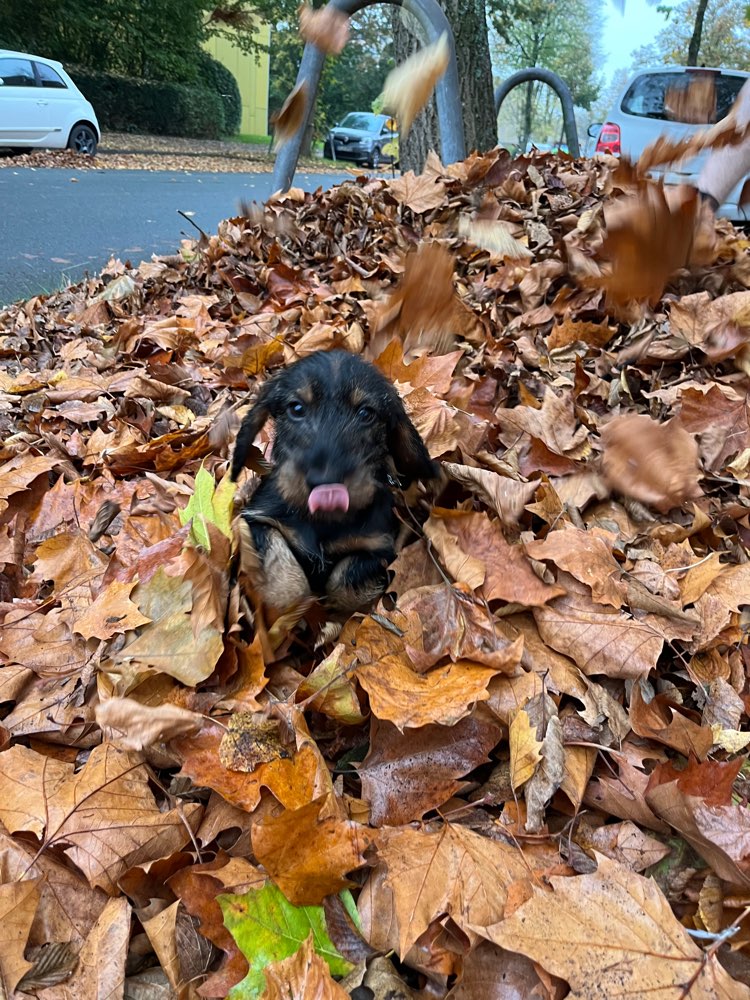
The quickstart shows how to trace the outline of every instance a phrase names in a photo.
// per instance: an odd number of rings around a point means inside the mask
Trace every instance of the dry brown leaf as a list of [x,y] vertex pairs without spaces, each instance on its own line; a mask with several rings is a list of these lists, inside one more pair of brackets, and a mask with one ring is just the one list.
[[419,50],[390,72],[385,82],[382,94],[383,106],[391,112],[398,120],[401,138],[405,138],[415,117],[428,100],[435,85],[447,68],[450,60],[450,51],[446,34],[442,34],[437,41]]
[[327,54],[339,55],[349,39],[349,17],[341,11],[328,5],[314,10],[310,5],[304,2],[299,11],[300,27],[300,35],[306,42],[310,42]]
[[315,953],[313,934],[290,957],[268,965],[263,969],[267,987],[261,996],[261,1000],[339,1000],[347,1000],[349,994],[332,977],[326,961]]
[[40,897],[40,878],[0,885],[0,917],[2,921],[0,935],[0,984],[6,997],[14,997],[17,984],[33,965],[24,958],[30,929],[35,916]]
[[451,726],[428,725],[402,734],[392,724],[372,718],[368,756],[357,768],[362,785],[362,798],[370,805],[370,823],[375,826],[395,826],[422,818],[425,812],[441,805],[464,787],[464,783],[457,780],[487,761],[490,752],[500,739],[500,727],[490,714],[475,713]]
[[463,217],[459,221],[459,233],[477,246],[489,251],[493,256],[505,260],[530,260],[533,255],[529,248],[512,235],[509,225],[505,221],[476,218],[470,220]]
[[85,997],[113,997],[124,996],[125,970],[131,927],[131,908],[126,898],[122,896],[109,900],[80,951],[77,967],[72,978],[58,985],[55,995],[62,1000],[81,1000]]
[[364,864],[363,853],[372,842],[373,833],[365,827],[336,815],[336,803],[330,796],[309,803],[299,809],[289,810],[253,825],[252,836],[253,853],[290,902],[299,906],[317,906],[327,896],[353,884],[344,876]]
[[566,595],[534,610],[534,617],[541,636],[546,643],[572,659],[586,675],[604,674],[611,677],[634,678],[647,675],[655,667],[662,650],[663,638],[653,628],[634,619],[622,612],[594,603],[587,587],[571,577],[565,577]]
[[604,474],[613,488],[663,512],[702,495],[699,485],[698,448],[695,438],[674,421],[661,425],[642,413],[613,418],[602,429]]
[[567,980],[571,986],[570,1000],[595,1000],[616,996],[639,998],[658,995],[679,1000],[688,983],[690,1000],[748,1000],[750,989],[730,979],[714,955],[706,956],[677,921],[656,882],[636,874],[600,855],[596,872],[571,878],[552,876],[553,893],[534,887],[532,898],[503,921],[481,930],[496,944],[528,956],[554,974]]
[[667,88],[664,101],[664,112],[669,119],[682,123],[709,124],[714,121],[716,110],[716,92],[714,75],[710,73],[692,73],[686,76],[688,82],[684,85],[673,85]]
[[400,730],[434,724],[452,725],[469,714],[474,703],[488,699],[487,685],[498,670],[466,661],[435,668],[426,675],[418,674],[404,658],[389,653],[379,661],[371,664],[359,664],[355,675],[369,696],[371,712],[379,719],[391,722]]
[[602,537],[564,524],[561,529],[549,532],[544,539],[525,544],[525,549],[529,556],[538,560],[549,560],[589,587],[595,603],[608,605],[617,609],[621,608],[626,599],[626,588],[620,580],[621,570],[608,545]]
[[204,720],[202,716],[176,705],[164,704],[157,706],[145,705],[131,698],[112,698],[96,707],[96,722],[104,730],[105,738],[113,741],[124,750],[141,750],[156,743],[199,732]]
[[298,131],[303,125],[307,111],[308,91],[307,83],[303,80],[294,87],[287,97],[280,110],[271,117],[270,121],[274,128],[274,142],[277,150],[287,143]]
[[534,495],[538,486],[538,481],[525,483],[506,477],[488,469],[477,468],[444,461],[443,468],[449,477],[477,494],[500,518],[506,524],[514,524],[518,522],[526,505]]
[[437,833],[429,833],[407,828],[385,829],[378,838],[378,855],[387,867],[387,884],[393,894],[398,924],[399,955],[403,956],[434,919],[447,913],[463,930],[474,929],[484,937],[487,926],[503,918],[509,885],[529,877],[529,870],[518,851],[501,842],[489,840],[463,827],[446,824]]
[[509,739],[511,778],[512,787],[517,790],[531,778],[542,758],[542,741],[537,738],[537,725],[532,725],[528,713],[522,709],[514,715],[509,728]]
[[139,755],[119,751],[106,744],[93,749],[83,769],[76,774],[72,765],[17,745],[0,754],[0,819],[11,833],[26,831],[36,835],[45,847],[58,847],[85,875],[90,885],[100,887],[112,895],[116,894],[118,878],[130,868],[169,855],[190,841],[190,829],[198,824],[203,807],[188,803],[181,809],[161,813],[149,787],[148,773]]

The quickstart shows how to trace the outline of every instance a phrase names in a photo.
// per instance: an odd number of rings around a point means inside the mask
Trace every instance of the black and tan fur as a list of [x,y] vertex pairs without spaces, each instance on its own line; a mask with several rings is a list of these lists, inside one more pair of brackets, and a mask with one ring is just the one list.
[[[320,598],[330,610],[351,612],[371,602],[382,593],[388,582],[387,567],[395,556],[396,523],[393,489],[436,477],[439,470],[407,415],[397,391],[376,368],[354,355],[337,350],[311,354],[265,382],[240,428],[232,461],[232,479],[240,474],[257,434],[268,419],[274,420],[272,466],[242,512],[258,559],[259,595],[267,606],[280,612],[312,596]],[[343,483],[349,494],[349,510],[309,512],[308,498],[315,485]]]

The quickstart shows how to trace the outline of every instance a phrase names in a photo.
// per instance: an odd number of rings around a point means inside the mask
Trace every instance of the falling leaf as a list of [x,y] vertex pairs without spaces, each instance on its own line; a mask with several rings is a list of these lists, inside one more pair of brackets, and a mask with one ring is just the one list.
[[447,69],[450,57],[447,35],[443,34],[436,42],[419,50],[390,72],[385,82],[382,95],[383,106],[398,119],[401,136],[405,138],[416,115],[427,102],[435,85]]
[[314,9],[304,2],[299,11],[300,25],[300,35],[306,42],[310,42],[327,54],[339,55],[349,39],[349,19],[347,15],[331,6]]
[[[488,938],[498,945],[526,955],[554,974],[567,980],[571,986],[570,1000],[586,1000],[615,995],[638,997],[661,995],[678,999],[688,982],[691,1000],[747,1000],[750,990],[731,980],[714,955],[706,956],[676,919],[655,880],[643,878],[600,855],[596,872],[571,878],[551,876],[552,892],[535,887],[531,899],[500,923],[486,929]],[[596,899],[600,905],[592,906],[591,899]]]
[[716,96],[715,79],[713,74],[687,73],[687,85],[667,87],[664,99],[664,110],[667,118],[682,123],[709,124],[714,121],[716,110]]
[[277,151],[290,140],[297,133],[304,123],[307,111],[308,89],[306,81],[301,81],[290,92],[279,111],[272,116],[270,120],[274,128],[275,144]]
[[604,472],[612,487],[629,496],[664,511],[700,496],[698,458],[698,447],[695,439],[676,423],[659,424],[641,413],[612,419],[603,429],[604,452],[603,456]]

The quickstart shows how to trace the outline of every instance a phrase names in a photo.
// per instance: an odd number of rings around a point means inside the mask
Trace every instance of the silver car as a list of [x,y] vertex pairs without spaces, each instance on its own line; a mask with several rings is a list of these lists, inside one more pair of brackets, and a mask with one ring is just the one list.
[[[662,134],[678,141],[726,117],[743,86],[750,77],[750,73],[734,70],[700,67],[662,66],[637,72],[621,93],[603,125],[592,126],[592,130],[598,130],[596,152],[627,155],[631,160],[636,160],[647,146]],[[681,120],[680,101],[673,99],[692,82],[700,79],[704,83],[711,82],[714,96],[712,112],[708,116],[709,122],[702,124]],[[653,176],[663,176],[666,184],[695,184],[708,154],[704,152],[664,172],[655,170]],[[739,203],[746,178],[742,178],[719,208],[718,213],[736,221],[746,221],[750,216],[750,210]]]

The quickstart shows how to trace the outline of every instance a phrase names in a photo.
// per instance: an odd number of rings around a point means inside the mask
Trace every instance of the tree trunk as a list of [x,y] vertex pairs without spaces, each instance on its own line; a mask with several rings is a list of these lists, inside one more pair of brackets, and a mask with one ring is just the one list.
[[694,27],[688,49],[687,66],[697,66],[702,36],[703,25],[708,2],[708,0],[699,0],[695,20]]
[[[497,145],[497,124],[494,109],[494,97],[485,0],[438,0],[452,26],[456,50],[466,147],[467,151],[476,149],[482,152]],[[437,113],[433,97],[415,121],[406,140],[400,142],[401,168],[422,171],[429,149],[440,149]],[[395,57],[398,65],[422,43],[405,27],[402,12],[397,8],[393,13]]]

